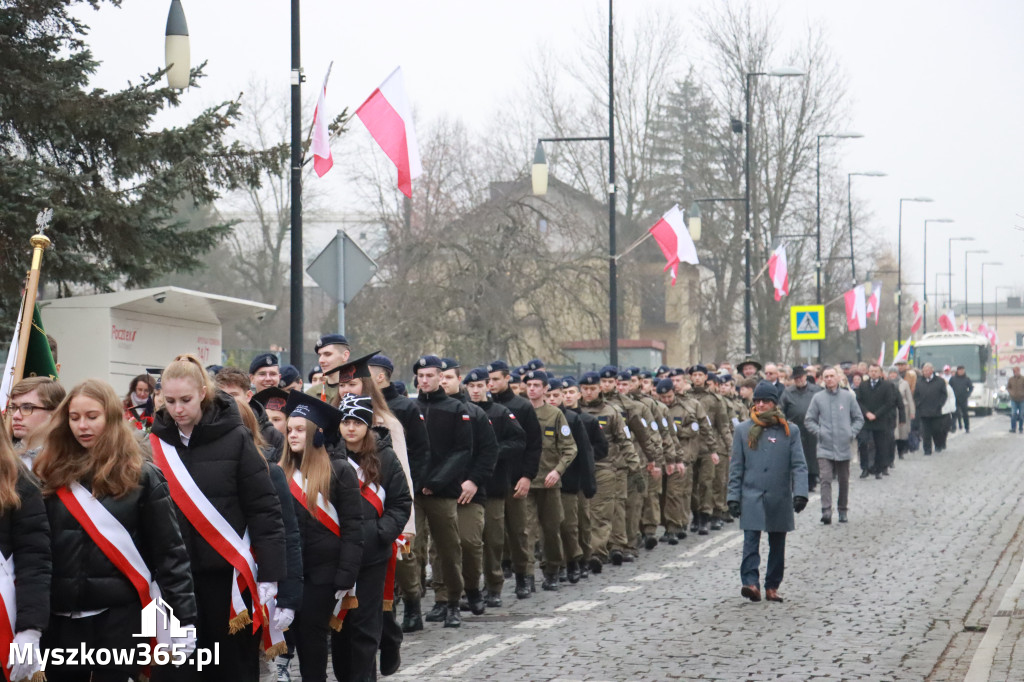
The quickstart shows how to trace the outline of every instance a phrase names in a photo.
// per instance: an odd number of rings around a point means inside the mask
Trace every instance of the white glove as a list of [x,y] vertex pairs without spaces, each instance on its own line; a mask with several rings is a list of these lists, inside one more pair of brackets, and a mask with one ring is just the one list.
[[274,616],[274,623],[277,629],[283,631],[289,627],[293,621],[295,616],[295,612],[293,609],[283,608],[276,608]]
[[[10,680],[30,679],[36,672],[42,671],[42,664],[40,660],[40,651],[39,644],[41,632],[37,630],[26,630],[17,633],[14,637],[9,656],[8,664],[11,668]],[[26,655],[20,657],[24,662],[15,662],[15,650],[25,652]]]
[[171,641],[173,656],[178,657],[183,652],[186,659],[192,655],[195,651],[197,643],[195,626],[184,626],[189,634],[183,637],[172,637]]
[[343,598],[347,592],[346,590],[337,590],[334,595],[335,597],[336,603],[340,602]]
[[278,587],[277,582],[260,582],[258,585],[259,599],[262,604],[266,604],[277,595]]

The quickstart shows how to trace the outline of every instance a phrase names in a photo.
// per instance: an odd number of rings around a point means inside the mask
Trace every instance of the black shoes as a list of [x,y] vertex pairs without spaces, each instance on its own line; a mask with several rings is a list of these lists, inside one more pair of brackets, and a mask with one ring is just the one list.
[[[425,622],[445,622],[448,609],[447,603],[443,602],[436,602],[432,608],[424,618]],[[457,612],[458,608],[457,605],[454,607]]]
[[622,565],[624,559],[622,551],[617,550],[613,550],[610,554],[610,558],[611,562],[614,566],[618,566]]
[[667,531],[659,538],[659,542],[664,542],[670,545],[678,545],[678,535],[675,533],[671,533]]
[[515,588],[515,594],[518,599],[523,599],[531,597],[531,592],[529,584],[527,581],[527,577],[523,574],[515,574],[516,587]]
[[593,557],[589,560],[588,565],[590,573],[596,575],[601,573],[603,569],[603,565],[601,561],[598,557]]
[[380,646],[380,674],[383,676],[389,676],[397,672],[401,666],[400,648],[389,644]]
[[405,609],[402,624],[402,629],[403,633],[409,633],[424,630],[423,620],[420,611],[420,601],[405,600]]
[[622,557],[622,561],[625,563],[631,563],[635,561],[636,557],[633,555],[629,553],[624,553]]
[[483,615],[485,612],[485,603],[481,593],[479,590],[467,590],[466,594],[468,603],[469,610],[475,615]]
[[883,477],[881,473],[876,473],[875,476],[876,480],[881,480]]
[[658,544],[658,539],[653,535],[645,535],[643,541],[645,549],[649,551],[654,549]]
[[543,580],[542,585],[542,590],[547,591],[558,591],[559,589],[558,579],[556,575],[548,576],[546,575]]
[[503,605],[500,593],[489,590],[487,590],[483,600],[486,607],[497,608]]
[[847,513],[846,511],[839,511],[838,514],[838,521],[841,523],[846,523],[848,522]]
[[822,524],[826,525],[830,525],[832,521],[831,514],[831,510],[823,512],[820,520]]
[[698,532],[699,528],[699,513],[694,513],[690,526],[690,532],[694,533]]
[[581,578],[580,562],[576,561],[569,561],[566,571],[568,582],[574,584],[578,583]]
[[[870,474],[870,472],[866,470],[862,470],[860,477],[862,479],[867,478]],[[927,454],[931,454],[929,453],[924,453]]]
[[444,619],[444,628],[455,628],[461,626],[461,619],[457,605],[448,605],[446,616]]
[[676,533],[676,537],[680,540],[685,540],[687,536],[687,532],[685,530],[681,530]]
[[710,523],[710,529],[715,531],[723,529],[723,521],[717,517],[713,517]]
[[709,535],[709,515],[701,512],[699,522],[698,531],[697,531],[699,535]]
[[512,578],[513,574],[513,570],[512,565],[510,560],[504,560],[501,562],[501,566],[504,578],[508,579]]

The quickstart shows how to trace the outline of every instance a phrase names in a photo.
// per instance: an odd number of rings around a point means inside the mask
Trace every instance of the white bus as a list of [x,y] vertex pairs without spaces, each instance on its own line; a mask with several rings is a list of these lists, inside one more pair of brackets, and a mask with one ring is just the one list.
[[997,382],[990,342],[985,336],[971,332],[928,332],[914,347],[914,366],[920,367],[929,362],[933,364],[936,372],[941,374],[944,366],[948,364],[955,374],[956,367],[963,365],[974,386],[973,390],[968,402],[968,407],[977,415],[986,415],[991,414],[996,404]]

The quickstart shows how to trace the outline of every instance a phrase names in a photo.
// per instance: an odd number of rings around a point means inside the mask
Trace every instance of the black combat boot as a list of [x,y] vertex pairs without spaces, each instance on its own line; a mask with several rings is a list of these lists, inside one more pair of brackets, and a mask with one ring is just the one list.
[[480,590],[467,590],[466,594],[469,610],[475,615],[483,615],[485,611],[485,603]]
[[713,516],[710,525],[710,530],[721,530],[723,527],[723,521],[717,516]]
[[709,535],[709,520],[710,514],[700,513],[700,519],[698,531],[697,531],[699,535]]
[[623,554],[620,550],[612,550],[610,554],[610,559],[612,564],[616,566],[620,566],[623,562],[624,559]]
[[531,595],[529,584],[524,574],[515,574],[516,585],[515,594],[518,599],[522,599],[529,598]]
[[667,543],[670,545],[678,545],[678,538],[676,533],[667,531],[659,538],[659,542]]
[[542,589],[546,591],[559,591],[559,583],[557,575],[545,575],[542,584]]
[[404,615],[402,623],[402,631],[406,633],[424,630],[423,621],[420,610],[420,600],[404,599],[405,606]]
[[501,563],[502,570],[504,578],[508,579],[513,576],[513,571],[512,564],[510,560],[503,560]]
[[[446,614],[448,609],[448,604],[444,602],[436,602],[432,608],[424,618],[425,622],[444,622],[446,618]],[[453,607],[457,610],[458,606],[456,605]]]
[[654,534],[644,535],[644,546],[646,550],[650,551],[657,547],[658,543],[657,539]]
[[461,619],[458,606],[455,605],[448,606],[446,615],[444,619],[444,628],[456,628],[461,626]]
[[484,599],[485,606],[495,608],[503,606],[500,591],[496,592],[487,589]]
[[574,561],[569,561],[566,570],[568,582],[574,584],[578,583],[581,577],[580,566],[580,562]]
[[532,574],[526,576],[527,581],[531,593],[536,593],[535,576]]
[[603,565],[601,560],[597,557],[593,557],[588,561],[588,566],[590,573],[596,575],[601,573],[603,569]]

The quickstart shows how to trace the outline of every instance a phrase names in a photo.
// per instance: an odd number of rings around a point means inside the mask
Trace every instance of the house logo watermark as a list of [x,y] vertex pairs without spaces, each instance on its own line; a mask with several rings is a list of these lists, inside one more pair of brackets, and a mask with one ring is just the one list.
[[155,598],[141,611],[141,632],[133,635],[133,637],[148,638],[177,638],[195,636],[195,626],[183,627],[178,619],[174,614],[173,608],[161,598]]

